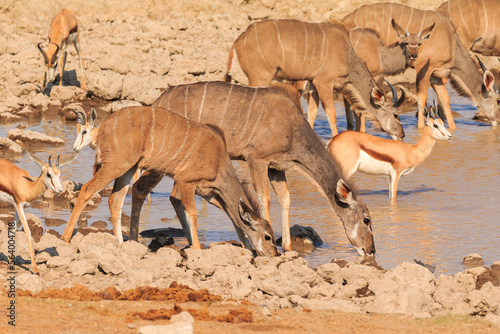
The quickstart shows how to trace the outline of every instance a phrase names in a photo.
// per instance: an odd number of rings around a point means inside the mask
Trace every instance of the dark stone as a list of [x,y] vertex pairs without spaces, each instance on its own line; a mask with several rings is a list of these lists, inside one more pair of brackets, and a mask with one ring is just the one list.
[[166,246],[172,245],[174,244],[174,240],[173,237],[156,237],[156,238],[152,240],[148,247],[152,252],[156,252],[159,249]]

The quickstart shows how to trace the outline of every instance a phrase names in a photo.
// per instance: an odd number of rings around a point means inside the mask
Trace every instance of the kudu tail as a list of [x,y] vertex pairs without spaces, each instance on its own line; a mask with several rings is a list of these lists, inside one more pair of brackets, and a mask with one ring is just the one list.
[[233,64],[234,52],[234,45],[233,45],[230,50],[229,54],[227,67],[227,71],[224,77],[224,81],[230,83],[232,80],[232,72],[231,74]]

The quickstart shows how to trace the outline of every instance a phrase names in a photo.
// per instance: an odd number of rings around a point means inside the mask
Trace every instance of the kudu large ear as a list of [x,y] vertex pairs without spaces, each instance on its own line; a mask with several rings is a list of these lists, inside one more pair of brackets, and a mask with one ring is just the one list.
[[433,29],[435,25],[435,23],[432,24],[432,25],[426,28],[419,33],[418,36],[422,38],[422,40],[425,40],[429,38],[430,34]]
[[377,87],[373,87],[371,93],[371,100],[372,104],[377,105],[381,107],[385,102],[385,95],[383,91],[379,88]]
[[355,201],[353,193],[351,189],[343,179],[339,179],[337,183],[336,189],[336,193],[337,199],[341,202],[351,206]]
[[396,32],[399,38],[403,38],[409,35],[408,31],[403,30],[396,22],[394,18],[391,21],[392,26],[393,28]]
[[241,198],[239,200],[238,208],[240,217],[243,221],[244,223],[250,227],[251,227],[255,224],[255,220],[252,217],[252,212],[250,208],[245,204]]
[[483,84],[486,89],[488,92],[492,92],[495,90],[494,83],[494,76],[491,72],[487,70],[483,75]]

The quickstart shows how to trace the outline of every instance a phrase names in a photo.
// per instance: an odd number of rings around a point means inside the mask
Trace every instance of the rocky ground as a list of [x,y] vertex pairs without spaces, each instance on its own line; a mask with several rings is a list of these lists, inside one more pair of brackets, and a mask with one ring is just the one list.
[[[196,305],[212,312],[206,325],[199,325],[203,316],[191,310],[196,332],[264,331],[285,332],[304,331],[331,332],[331,326],[353,332],[371,328],[371,332],[436,330],[461,332],[472,326],[485,332],[498,330],[493,324],[473,322],[470,318],[453,318],[444,325],[413,323],[407,319],[461,315],[480,317],[500,326],[500,261],[489,268],[479,266],[451,276],[435,276],[425,267],[412,263],[404,263],[388,271],[369,265],[338,260],[313,269],[293,251],[276,258],[253,258],[250,252],[228,244],[214,245],[207,250],[179,250],[174,247],[163,247],[155,252],[136,242],[119,243],[110,233],[77,234],[68,245],[54,235],[33,227],[34,235],[40,238],[35,247],[41,276],[31,275],[25,232],[16,232],[17,270],[16,285],[22,307],[20,326],[26,331],[33,330],[40,323],[55,333],[62,330],[56,319],[62,314],[68,319],[79,318],[61,304],[49,300],[74,299],[86,323],[75,322],[75,332],[110,332],[105,329],[137,330],[134,323],[142,325],[167,321],[173,315]],[[97,107],[99,113],[110,113],[126,105],[151,104],[168,85],[221,79],[225,73],[228,51],[235,38],[253,21],[269,18],[296,18],[315,21],[340,18],[362,4],[376,2],[371,0],[339,1],[207,0],[184,2],[170,0],[120,1],[6,0],[0,6],[0,121],[4,124],[58,115],[74,120],[72,110],[78,105]],[[50,19],[61,8],[69,8],[75,11],[82,28],[80,37],[87,90],[80,89],[82,79],[75,50],[70,46],[63,87],[51,84],[42,92],[43,60],[35,45],[40,42],[47,49],[47,35]],[[59,145],[58,140],[26,129],[10,129],[7,138],[0,138],[0,148],[5,155],[23,154],[16,142],[26,145]],[[196,290],[175,309],[173,302],[139,304],[145,291],[137,292],[138,287],[150,287],[149,296],[159,296],[164,291],[184,285]],[[7,282],[7,229],[0,221],[0,280]],[[68,183],[66,192],[56,198],[49,192],[44,195],[46,200],[59,200],[69,205],[78,187]],[[419,8],[435,8],[441,0],[402,1]],[[403,314],[406,318],[388,318],[367,316],[374,313]],[[163,311],[141,317],[131,311],[145,311],[147,307]],[[6,289],[0,293],[1,304],[8,303],[9,284],[5,282]],[[222,323],[233,323],[235,327],[221,325],[217,317],[232,311],[232,318],[223,318]],[[193,327],[192,320],[184,314],[179,326]],[[244,75],[236,70],[235,78],[245,84]],[[85,233],[98,231],[98,226],[80,230]],[[248,313],[258,327],[249,327]],[[13,217],[9,215],[0,219],[9,222]],[[6,322],[2,321],[0,328],[6,328]],[[94,304],[78,304],[77,300]]]

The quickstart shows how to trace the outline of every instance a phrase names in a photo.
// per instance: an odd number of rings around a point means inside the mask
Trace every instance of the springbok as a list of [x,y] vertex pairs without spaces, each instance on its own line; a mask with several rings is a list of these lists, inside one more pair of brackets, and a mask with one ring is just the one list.
[[499,34],[500,30],[500,8],[497,0],[483,0],[479,1],[463,0],[450,0],[442,4],[437,10],[448,17],[453,23],[456,29],[456,32],[462,42],[467,49],[485,56],[500,56],[500,38]]
[[[349,39],[356,53],[365,64],[379,87],[382,87],[385,77],[398,74],[405,71],[417,59],[420,46],[424,40],[428,39],[435,25],[433,24],[417,33],[410,33],[399,26],[393,18],[391,24],[393,28],[397,33],[399,40],[391,46],[386,46],[380,42],[380,35],[375,31],[371,29],[361,28],[354,28],[349,31]],[[309,89],[305,89],[305,97],[308,102],[308,119],[309,123],[313,128],[315,115],[316,115],[319,102],[319,96],[313,85],[309,84]],[[365,130],[364,114],[356,114],[356,130],[364,132]],[[353,128],[352,119],[352,112],[346,102],[346,115],[348,123],[348,128]],[[398,99],[393,95],[394,108],[398,108],[405,98]],[[389,82],[387,82],[393,93],[394,94],[395,90],[391,86]]]
[[436,140],[450,140],[452,136],[449,131],[445,128],[443,121],[438,117],[437,107],[434,103],[432,110],[425,106],[426,116],[426,124],[421,137],[417,144],[412,145],[397,141],[386,139],[355,131],[345,131],[334,137],[327,143],[327,149],[341,167],[348,179],[357,171],[368,174],[377,175],[389,175],[390,179],[389,197],[392,202],[396,202],[398,182],[401,176],[409,174],[421,163],[428,157],[434,146]]
[[64,190],[60,178],[61,174],[60,169],[64,164],[59,165],[59,155],[54,166],[49,155],[48,164],[43,163],[40,159],[26,151],[28,155],[41,169],[41,174],[35,181],[27,171],[22,169],[10,162],[0,158],[0,202],[12,204],[16,211],[14,219],[14,231],[17,231],[17,222],[20,220],[24,229],[28,242],[32,266],[35,274],[40,274],[35,261],[30,229],[24,211],[25,206],[42,195],[47,188],[51,189],[58,194]]
[[[124,199],[130,185],[130,181],[137,169],[145,172],[145,179],[167,175],[173,178],[175,182],[172,201],[190,245],[196,249],[201,249],[197,232],[197,217],[194,197],[195,193],[224,210],[231,219],[242,242],[249,250],[253,246],[258,255],[273,256],[280,254],[275,245],[274,235],[270,224],[259,216],[251,207],[250,202],[237,177],[225,148],[225,141],[221,130],[215,126],[198,124],[162,108],[148,107],[128,107],[111,115],[100,125],[96,141],[96,159],[93,178],[83,185],[67,225],[62,235],[62,239],[69,242],[81,212],[93,195],[114,180],[114,186],[109,199],[109,204],[114,233],[121,243],[123,239],[121,229],[121,213]],[[142,176],[137,182],[141,184]]]
[[55,81],[57,67],[59,61],[60,75],[59,85],[61,86],[63,82],[64,69],[66,62],[67,53],[66,49],[69,44],[73,43],[78,55],[79,59],[82,76],[82,82],[81,87],[86,90],[85,78],[81,56],[81,51],[79,43],[79,29],[77,20],[73,12],[64,8],[53,18],[51,23],[48,37],[49,41],[49,45],[47,53],[42,49],[40,42],[37,46],[44,59],[45,65],[45,71],[42,89],[43,91],[48,83]]
[[394,138],[401,138],[405,135],[395,108],[386,98],[384,92],[376,84],[366,67],[356,54],[349,40],[348,32],[341,24],[325,23],[312,23],[294,20],[271,20],[252,24],[236,40],[230,50],[225,81],[230,82],[232,77],[231,73],[234,54],[236,52],[240,66],[248,78],[250,86],[268,86],[273,79],[282,80],[301,81],[305,80],[312,81],[317,90],[320,99],[331,127],[332,135],[337,134],[336,115],[332,93],[333,90],[341,92],[353,111],[372,114],[379,123],[381,128]]
[[[232,159],[246,161],[249,167],[253,184],[257,193],[259,202],[264,218],[270,221],[270,197],[269,180],[279,199],[281,207],[283,247],[285,251],[291,250],[291,243],[289,221],[290,197],[285,172],[296,167],[314,181],[342,221],[347,235],[351,235],[354,228],[359,230],[357,238],[349,239],[361,255],[375,253],[369,210],[353,191],[348,181],[342,180],[342,174],[333,159],[324,148],[322,143],[303,116],[297,92],[287,85],[268,88],[253,88],[218,81],[205,82],[169,87],[152,105],[156,107],[163,107],[190,119],[204,123],[214,124],[223,129],[227,142],[227,149]],[[134,216],[134,209],[140,210],[141,203],[132,206],[131,229],[137,229],[138,216]]]
[[[73,145],[73,149],[79,153],[86,145],[95,150],[96,146],[96,140],[99,128],[95,126],[95,122],[97,118],[97,114],[96,109],[92,108],[88,119],[84,110],[80,106],[78,111],[73,111],[77,117],[77,136]],[[133,184],[137,181],[141,175],[141,171],[137,170],[133,177]],[[151,197],[148,193],[148,202],[151,202]]]
[[380,3],[382,4],[364,5],[345,17],[342,21],[349,29],[360,27],[371,28],[379,33],[382,43],[389,45],[396,42],[398,38],[397,34],[390,26],[392,18],[396,17],[399,24],[409,31],[419,31],[424,26],[435,23],[435,26],[428,40],[424,41],[421,46],[418,58],[413,64],[417,74],[416,83],[418,102],[418,127],[422,128],[424,124],[423,110],[427,99],[429,84],[433,87],[444,110],[449,128],[456,128],[455,123],[451,112],[448,94],[444,84],[450,79],[451,84],[458,93],[469,98],[477,104],[478,108],[486,114],[493,126],[497,126],[498,105],[497,100],[499,95],[494,86],[494,75],[489,71],[485,71],[482,75],[476,67],[468,52],[460,41],[450,20],[437,11],[421,10],[395,3]]

